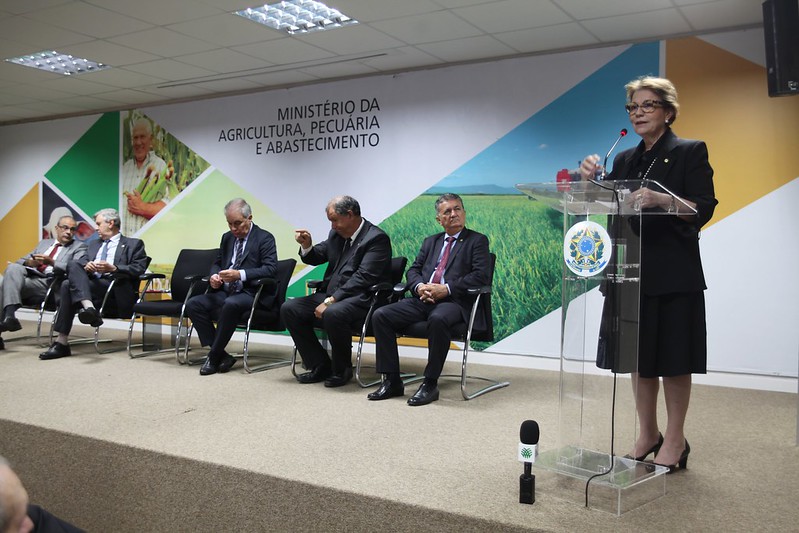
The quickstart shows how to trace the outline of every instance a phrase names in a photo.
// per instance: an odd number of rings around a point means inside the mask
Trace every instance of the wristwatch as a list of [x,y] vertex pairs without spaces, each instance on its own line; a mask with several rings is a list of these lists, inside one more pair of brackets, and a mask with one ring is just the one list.
[[336,301],[334,299],[332,296],[328,296],[330,297],[325,298],[323,302],[323,303],[325,306],[329,306]]

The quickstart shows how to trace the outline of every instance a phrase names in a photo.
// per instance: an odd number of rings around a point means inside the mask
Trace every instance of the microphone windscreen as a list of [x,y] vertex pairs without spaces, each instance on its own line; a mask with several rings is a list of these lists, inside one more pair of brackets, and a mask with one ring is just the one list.
[[623,128],[620,132],[620,136],[623,137],[627,135],[628,131],[626,128]]
[[532,445],[536,445],[539,440],[539,427],[536,421],[530,420],[526,420],[521,424],[520,431],[520,440],[523,444]]

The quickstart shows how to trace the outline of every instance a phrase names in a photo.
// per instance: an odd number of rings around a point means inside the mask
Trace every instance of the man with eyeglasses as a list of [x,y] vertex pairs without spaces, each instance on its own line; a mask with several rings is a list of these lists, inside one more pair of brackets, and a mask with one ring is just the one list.
[[[42,239],[30,254],[7,266],[4,276],[0,276],[0,294],[2,298],[3,314],[0,323],[0,333],[7,331],[19,331],[23,327],[14,313],[23,305],[36,305],[44,299],[55,267],[65,271],[68,262],[86,257],[86,247],[84,243],[73,239],[78,225],[72,216],[62,216],[55,227],[56,239]],[[0,349],[4,349],[4,342],[0,336]],[[57,294],[58,287],[53,287]]]
[[426,405],[439,399],[438,381],[450,348],[452,328],[461,322],[468,322],[474,298],[467,293],[468,289],[487,285],[491,282],[489,240],[487,236],[466,228],[466,214],[461,197],[453,193],[445,193],[435,201],[436,219],[444,230],[425,239],[414,262],[408,270],[406,288],[413,296],[377,309],[371,319],[376,341],[376,368],[384,376],[380,388],[366,396],[370,400],[377,401],[404,395],[404,385],[400,375],[400,366],[396,336],[412,324],[424,321],[428,322],[428,363],[424,372],[424,380],[417,391],[407,402],[410,406]]
[[96,328],[103,324],[103,318],[97,309],[108,291],[112,281],[116,280],[113,287],[109,307],[113,307],[113,316],[130,317],[138,295],[139,278],[145,271],[149,262],[143,241],[120,234],[120,215],[116,209],[106,208],[97,212],[94,217],[98,239],[91,241],[84,256],[68,262],[66,269],[67,279],[61,284],[59,307],[53,325],[57,338],[47,351],[40,353],[39,358],[45,361],[72,355],[68,340],[76,311],[80,322]]

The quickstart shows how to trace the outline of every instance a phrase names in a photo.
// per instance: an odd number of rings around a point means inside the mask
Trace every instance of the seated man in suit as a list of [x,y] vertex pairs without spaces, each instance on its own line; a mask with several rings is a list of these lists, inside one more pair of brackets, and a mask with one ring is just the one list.
[[[65,271],[69,261],[84,258],[86,247],[84,243],[74,240],[74,233],[77,229],[77,224],[73,216],[61,216],[55,227],[56,239],[43,239],[28,256],[8,265],[4,276],[0,276],[0,294],[2,299],[3,311],[2,321],[0,321],[0,331],[16,331],[23,328],[14,313],[24,304],[38,304],[44,299],[54,267]],[[0,337],[0,350],[4,349],[4,342]]]
[[39,356],[43,361],[72,355],[68,340],[76,310],[80,322],[96,328],[104,322],[98,310],[112,280],[112,272],[117,280],[114,286],[111,302],[115,307],[109,311],[115,316],[130,317],[138,295],[139,277],[145,272],[148,262],[143,241],[123,236],[120,232],[120,216],[116,209],[106,208],[97,212],[94,218],[99,239],[89,242],[85,256],[69,262],[66,269],[67,277],[60,287],[60,301],[54,324],[54,330],[58,335],[51,347]]
[[426,405],[439,399],[437,382],[448,354],[451,340],[450,329],[459,322],[468,321],[473,299],[467,293],[467,289],[487,285],[490,281],[490,264],[489,241],[486,236],[465,228],[466,216],[461,197],[456,194],[446,192],[435,201],[436,219],[446,231],[426,238],[414,262],[407,272],[407,287],[415,296],[377,309],[371,318],[376,341],[376,364],[378,372],[385,375],[379,388],[367,396],[369,400],[381,400],[404,395],[404,386],[401,377],[396,336],[406,327],[417,322],[428,321],[428,362],[424,373],[425,379],[417,391],[407,402],[412,406]]
[[[313,246],[309,230],[295,229],[295,238],[300,245],[300,257],[304,263],[312,265],[328,263],[320,289],[311,295],[286,301],[281,308],[281,316],[294,341],[308,372],[296,376],[300,383],[314,383],[324,381],[326,387],[344,386],[352,377],[352,326],[364,320],[370,304],[369,286],[390,280],[391,258],[391,245],[389,237],[379,228],[362,217],[359,202],[350,196],[340,196],[331,200],[325,209],[332,228],[326,240]],[[314,333],[314,326],[320,326],[325,331],[332,350],[332,361]]]
[[194,296],[187,301],[186,311],[196,330],[202,346],[210,348],[206,359],[200,370],[200,376],[229,372],[237,360],[225,350],[243,314],[250,311],[257,288],[250,283],[260,278],[275,276],[277,271],[277,254],[275,240],[272,234],[253,224],[251,207],[243,198],[235,198],[225,205],[224,212],[230,231],[223,234],[217,258],[212,265],[209,279],[210,291],[205,294]]

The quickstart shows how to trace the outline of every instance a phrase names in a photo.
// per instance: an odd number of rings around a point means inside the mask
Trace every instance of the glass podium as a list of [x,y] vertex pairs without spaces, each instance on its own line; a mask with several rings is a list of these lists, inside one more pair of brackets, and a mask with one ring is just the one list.
[[[555,449],[542,451],[533,465],[540,475],[539,487],[558,496],[619,515],[665,494],[665,468],[623,457],[633,449],[637,438],[636,400],[630,376],[637,371],[641,243],[656,217],[695,213],[694,209],[653,180],[591,181],[518,184],[517,189],[563,214],[562,298],[558,441]],[[667,209],[641,209],[636,192],[643,188],[670,195],[672,200]]]

